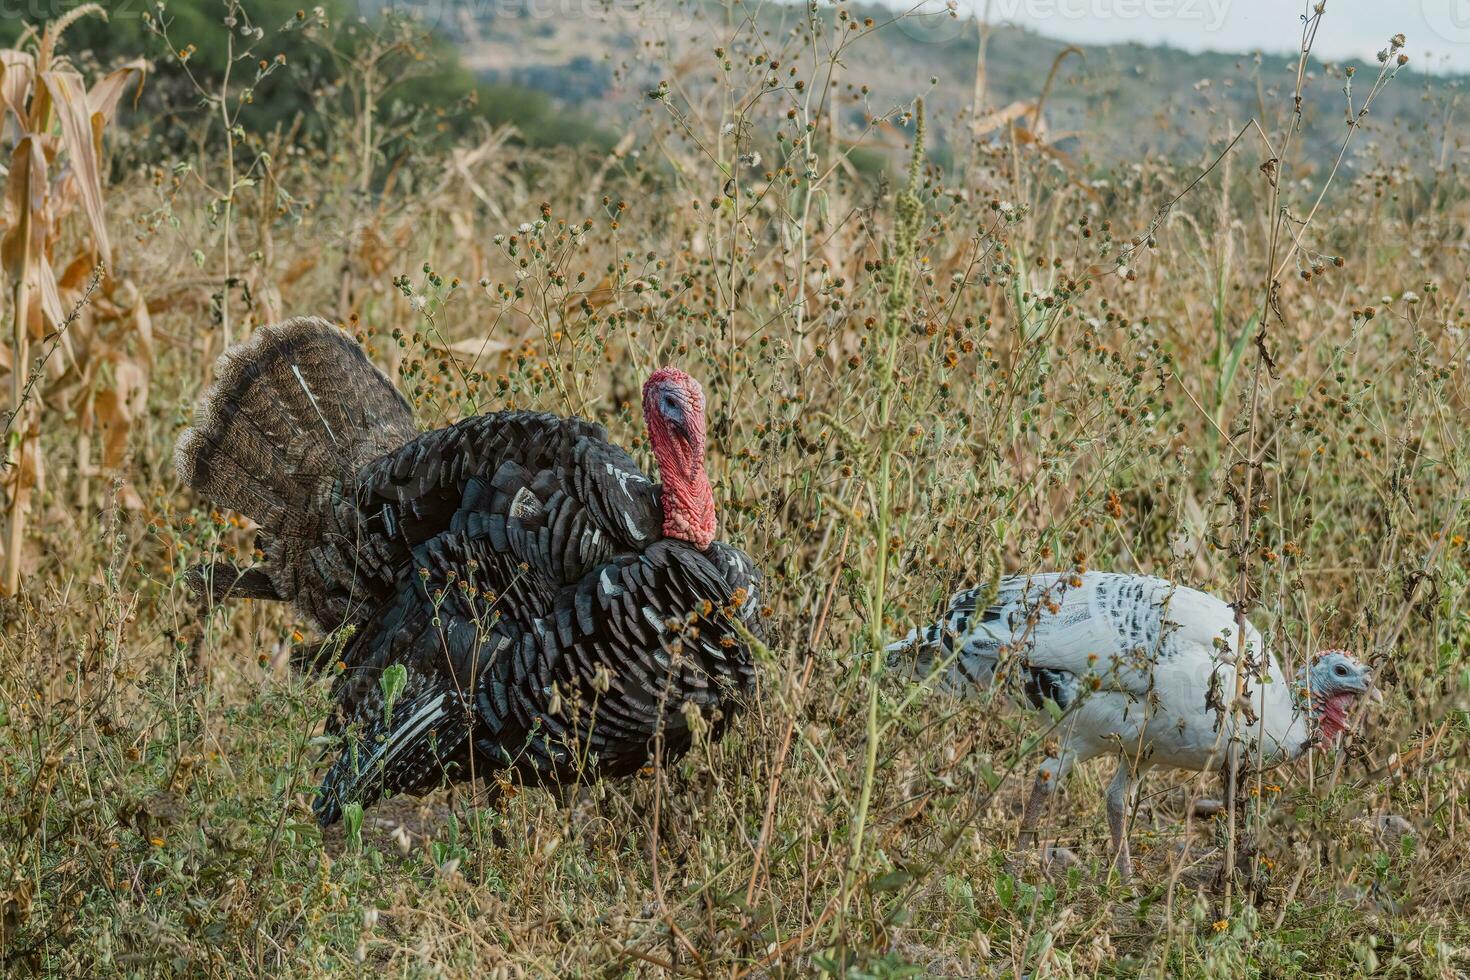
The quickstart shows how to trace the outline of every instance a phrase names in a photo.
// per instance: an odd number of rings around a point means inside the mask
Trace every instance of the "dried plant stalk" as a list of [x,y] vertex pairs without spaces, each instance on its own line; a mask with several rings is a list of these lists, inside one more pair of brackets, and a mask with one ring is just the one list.
[[[39,443],[43,419],[42,363],[33,364],[33,344],[49,335],[61,341],[67,300],[77,301],[91,267],[110,267],[112,257],[104,207],[102,137],[130,80],[141,77],[146,63],[137,60],[101,78],[89,89],[69,61],[57,53],[57,43],[68,26],[87,15],[107,16],[97,4],[86,4],[70,11],[34,39],[34,51],[16,49],[0,50],[0,117],[14,118],[16,138],[9,152],[9,173],[0,221],[0,261],[10,299],[8,345],[0,364],[9,368],[6,438],[0,484],[5,489],[5,530],[0,558],[0,595],[18,592],[30,501],[45,475]],[[77,274],[57,277],[57,250],[66,217],[79,207],[87,220],[82,252],[63,266]],[[122,372],[128,393],[138,390],[137,365]],[[83,425],[91,425],[90,412],[82,413]],[[89,409],[95,404],[89,394],[82,404]]]

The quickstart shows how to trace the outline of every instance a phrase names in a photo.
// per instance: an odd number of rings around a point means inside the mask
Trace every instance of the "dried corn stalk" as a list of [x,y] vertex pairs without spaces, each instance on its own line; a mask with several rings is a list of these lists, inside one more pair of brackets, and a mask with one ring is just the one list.
[[[129,83],[142,76],[146,63],[137,60],[99,79],[89,89],[79,71],[55,49],[60,36],[71,23],[86,15],[106,15],[95,3],[75,8],[38,35],[25,35],[17,48],[0,50],[0,148],[8,159],[0,221],[0,269],[8,301],[8,336],[0,341],[0,370],[8,375],[3,417],[8,419],[0,480],[5,510],[5,531],[0,543],[0,595],[18,591],[28,506],[45,473],[39,446],[47,377],[34,377],[44,344],[56,344],[58,356],[45,360],[45,371],[57,375],[90,371],[95,378],[109,354],[91,350],[92,365],[85,363],[77,348],[95,319],[78,323],[78,335],[62,331],[68,303],[79,300],[93,266],[110,267],[112,258],[105,217],[102,172],[103,133]],[[79,253],[60,263],[66,274],[59,278],[56,271],[66,218],[79,209],[86,220]],[[99,389],[136,405],[139,374],[126,369],[87,396],[95,410]],[[122,284],[108,283],[105,293],[116,297]]]

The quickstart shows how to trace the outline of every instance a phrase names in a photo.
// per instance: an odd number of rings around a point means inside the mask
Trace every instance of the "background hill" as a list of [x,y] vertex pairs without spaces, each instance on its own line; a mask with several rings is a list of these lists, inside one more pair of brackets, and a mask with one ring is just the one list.
[[[275,87],[270,100],[253,110],[258,125],[319,117],[310,109],[343,97],[342,68],[372,43],[389,44],[396,24],[429,36],[415,41],[413,56],[398,67],[390,98],[399,113],[437,115],[441,132],[453,138],[478,122],[513,125],[533,145],[577,144],[608,148],[648,105],[647,92],[667,82],[693,98],[716,90],[720,79],[700,69],[709,50],[747,36],[774,43],[803,27],[805,5],[773,3],[733,11],[713,2],[551,4],[542,0],[327,1],[316,8],[330,32],[275,31],[297,20],[297,0],[260,0],[249,5],[253,22],[271,30],[271,49],[285,54],[293,85]],[[1251,117],[1278,126],[1295,84],[1296,57],[1278,54],[1194,52],[1135,44],[1072,45],[1015,26],[993,26],[984,45],[983,77],[977,79],[982,29],[976,19],[937,14],[898,16],[888,7],[847,6],[852,22],[873,21],[877,30],[863,40],[859,64],[839,62],[836,78],[860,69],[864,91],[837,109],[838,125],[855,136],[872,116],[898,113],[918,94],[928,99],[932,146],[939,161],[951,160],[977,119],[1047,93],[1042,110],[1049,142],[1085,163],[1103,166],[1151,155],[1190,160],[1223,142]],[[148,51],[159,74],[146,96],[166,127],[181,105],[180,70],[142,5],[116,7],[109,22],[83,20],[72,30],[89,57],[104,65]],[[1377,134],[1380,119],[1391,120],[1396,139],[1443,129],[1447,111],[1465,95],[1465,77],[1418,74],[1412,61],[1378,99],[1365,131]],[[1332,155],[1344,129],[1346,64],[1313,59],[1304,90],[1304,138],[1313,159]],[[217,77],[227,60],[217,12],[209,2],[168,6],[163,15],[171,43],[196,46],[190,64],[203,78]],[[63,0],[39,0],[25,16],[0,22],[0,43],[76,4]],[[1417,155],[1411,163],[1426,168],[1454,165],[1459,155],[1446,133],[1437,154]],[[895,159],[902,154],[903,133],[866,135],[865,144]],[[1285,13],[1277,49],[1295,46],[1297,27]],[[1377,65],[1363,65],[1353,105],[1360,105]],[[829,24],[837,14],[825,6],[820,16]]]
[[[1236,130],[1251,116],[1276,123],[1295,85],[1296,56],[1247,52],[1196,53],[1168,47],[1131,44],[1071,45],[1016,26],[995,26],[985,46],[982,104],[991,111],[1040,96],[1050,70],[1064,50],[1075,52],[1061,62],[1043,110],[1054,139],[1097,162],[1110,163],[1152,154],[1191,156]],[[673,4],[632,9],[616,3],[589,13],[572,4],[556,5],[520,0],[488,6],[451,3],[430,20],[455,39],[465,63],[478,77],[538,90],[604,121],[636,113],[646,90],[665,80],[697,90],[715,81],[680,67],[697,63],[697,55],[746,29],[745,22],[716,4]],[[865,111],[891,109],[922,93],[928,101],[936,138],[942,146],[962,143],[976,99],[981,27],[974,19],[937,14],[897,19],[890,8],[851,6],[853,21],[872,18],[880,29],[862,45],[860,62],[843,68],[859,70],[869,92],[864,104],[843,109],[849,127],[861,130]],[[1392,119],[1398,133],[1440,127],[1447,102],[1464,97],[1464,77],[1417,75],[1412,62],[1375,104],[1374,117]],[[1345,119],[1344,70],[1349,64],[1312,59],[1303,108],[1306,140],[1311,150],[1328,152],[1340,142]],[[805,5],[766,4],[759,7],[758,26],[767,38],[783,37],[805,20]],[[1283,11],[1281,36],[1272,39],[1278,51],[1296,46],[1300,27]],[[1360,105],[1378,65],[1363,65],[1354,105]],[[1442,158],[1420,161],[1428,166],[1451,162],[1448,146]],[[672,64],[677,78],[665,78]]]

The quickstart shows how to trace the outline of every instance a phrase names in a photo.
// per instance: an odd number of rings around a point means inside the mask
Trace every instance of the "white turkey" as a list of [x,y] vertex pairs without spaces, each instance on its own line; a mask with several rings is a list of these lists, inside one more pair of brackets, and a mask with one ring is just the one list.
[[675,368],[656,371],[643,387],[643,411],[663,484],[654,482],[591,421],[523,411],[492,413],[419,434],[407,403],[350,337],[321,319],[303,318],[268,328],[222,355],[215,386],[201,399],[196,422],[179,441],[175,460],[185,482],[218,506],[236,509],[259,523],[259,565],[204,564],[193,572],[194,585],[214,598],[247,597],[291,602],[333,637],[293,658],[309,670],[335,666],[335,711],[326,728],[341,747],[314,804],[323,825],[336,821],[347,803],[369,805],[386,792],[420,794],[443,782],[509,774],[530,785],[635,773],[658,752],[671,759],[688,749],[696,727],[720,736],[753,688],[754,665],[734,621],[759,631],[758,573],[745,553],[715,540],[717,518],[705,464],[704,396],[696,381]]
[[[1236,612],[1229,604],[1204,592],[1147,576],[1093,572],[1003,577],[989,604],[976,608],[989,590],[981,587],[956,594],[941,620],[889,646],[889,666],[958,696],[980,692],[995,683],[1010,683],[1038,710],[1051,700],[1064,714],[1058,724],[1060,751],[1042,762],[1023,812],[1020,845],[1029,846],[1048,800],[1074,765],[1104,754],[1118,755],[1120,764],[1107,792],[1107,811],[1118,870],[1125,879],[1131,874],[1125,818],[1138,778],[1149,767],[1164,766],[1203,772],[1224,769],[1231,737],[1229,702],[1235,697],[1235,664],[1242,658]],[[1349,713],[1356,699],[1374,693],[1370,669],[1342,650],[1320,652],[1290,683],[1253,626],[1245,622],[1246,684],[1237,714],[1244,764],[1271,767],[1297,758],[1314,744],[1330,744],[1350,725]]]

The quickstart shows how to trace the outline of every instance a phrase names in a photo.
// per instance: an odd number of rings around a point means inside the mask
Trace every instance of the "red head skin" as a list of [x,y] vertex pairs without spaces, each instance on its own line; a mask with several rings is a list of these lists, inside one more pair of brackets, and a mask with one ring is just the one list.
[[684,540],[701,550],[707,549],[717,534],[717,519],[711,486],[704,465],[706,442],[704,394],[699,384],[685,372],[667,366],[653,373],[642,388],[645,422],[662,481],[663,532],[666,537]]
[[1320,746],[1324,751],[1336,741],[1350,726],[1348,711],[1356,700],[1356,696],[1349,694],[1336,694],[1326,698],[1319,707]]

